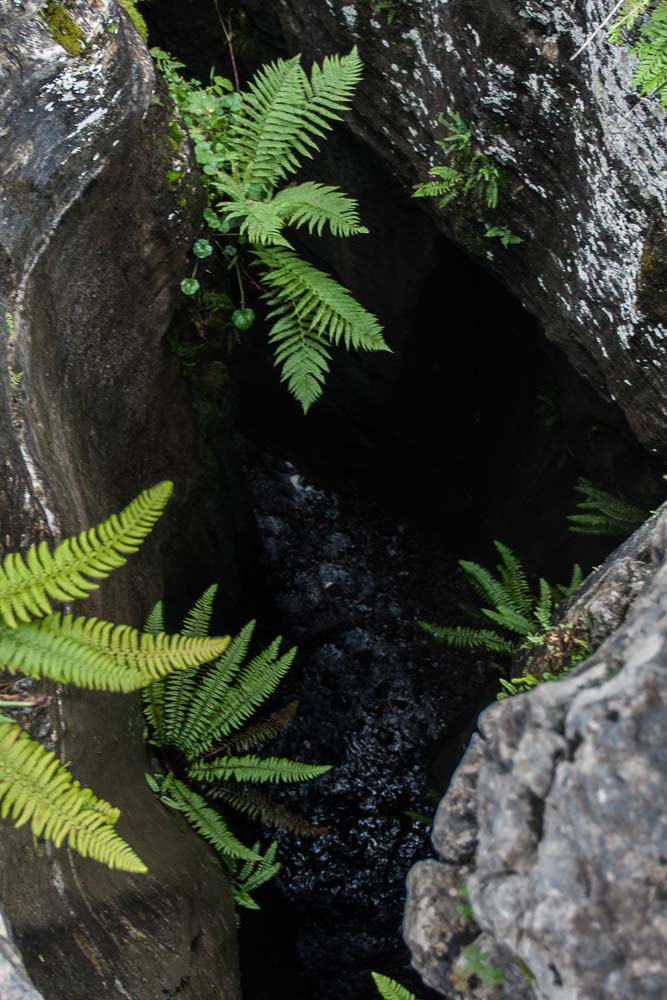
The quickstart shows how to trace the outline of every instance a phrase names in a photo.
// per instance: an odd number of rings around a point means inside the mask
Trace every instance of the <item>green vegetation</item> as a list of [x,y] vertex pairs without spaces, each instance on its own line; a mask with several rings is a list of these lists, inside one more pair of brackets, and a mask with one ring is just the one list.
[[40,13],[53,37],[65,50],[71,57],[78,57],[83,53],[85,46],[85,37],[83,31],[63,6],[53,0],[49,0]]
[[373,9],[378,13],[385,13],[388,26],[392,25],[397,15],[397,3],[393,0],[374,0]]
[[444,152],[448,161],[447,165],[435,166],[429,172],[435,179],[417,186],[412,196],[417,198],[440,197],[439,207],[443,208],[456,201],[470,216],[483,226],[485,238],[498,238],[504,247],[521,243],[521,238],[516,236],[505,226],[494,224],[487,216],[497,210],[501,172],[499,166],[488,156],[475,147],[472,132],[459,113],[455,112],[447,119],[440,114],[437,121],[446,128],[445,138],[435,142]]
[[615,44],[627,44],[631,53],[637,58],[638,62],[633,79],[633,84],[643,97],[654,94],[658,97],[663,108],[667,107],[667,3],[663,0],[624,0],[618,10],[609,35],[610,40]]
[[[172,491],[172,483],[165,482],[141,494],[121,512],[96,527],[64,540],[52,552],[45,541],[31,547],[25,554],[9,553],[0,566],[0,662],[11,675],[18,672],[87,688],[123,692],[136,690],[177,669],[182,673],[224,651],[229,638],[194,638],[164,635],[143,636],[129,626],[53,612],[51,601],[66,602],[87,597],[113,570],[127,562],[127,556],[137,550],[161,514]],[[0,814],[13,819],[17,827],[30,822],[33,834],[67,846],[108,866],[134,872],[145,872],[144,864],[114,830],[120,811],[73,780],[68,768],[5,715],[0,715]]]
[[147,43],[148,37],[148,30],[146,22],[143,16],[138,9],[138,4],[142,0],[118,0],[122,5],[130,17],[135,27],[143,40]]
[[416,1000],[415,996],[403,986],[383,975],[373,972],[372,977],[383,1000]]
[[456,989],[468,995],[468,987],[470,979],[476,977],[481,983],[502,994],[502,989],[505,979],[501,970],[491,962],[478,946],[470,945],[462,950],[458,964],[452,975],[452,980]]
[[[294,717],[297,705],[294,701],[266,718],[254,718],[257,709],[271,696],[293,663],[296,648],[280,653],[281,637],[277,637],[268,647],[248,661],[247,656],[256,623],[252,620],[237,634],[216,662],[152,683],[144,692],[144,707],[153,743],[164,751],[172,769],[146,776],[151,787],[165,803],[182,812],[187,820],[216,850],[236,881],[237,901],[246,906],[257,905],[247,898],[251,890],[277,872],[274,846],[262,858],[257,847],[247,848],[232,834],[220,813],[209,802],[218,801],[264,823],[308,834],[321,832],[251,786],[300,782],[319,777],[330,770],[328,766],[312,765],[276,757],[261,757],[246,752],[283,733]],[[201,596],[183,623],[182,636],[204,638],[208,633],[217,586],[213,585]],[[157,604],[146,625],[148,632],[163,631],[163,604]]]
[[577,503],[577,513],[568,516],[570,532],[591,535],[618,536],[627,537],[640,527],[651,512],[633,504],[621,497],[608,493],[585,478],[580,478],[574,491],[585,498]]
[[[318,150],[322,140],[349,107],[363,67],[355,47],[347,56],[326,58],[307,75],[302,68],[299,56],[261,67],[244,93],[236,93],[231,82],[212,74],[209,85],[185,80],[179,73],[183,66],[158,49],[152,51],[192,138],[210,200],[204,216],[212,236],[200,242],[199,261],[217,254],[226,269],[236,273],[240,303],[230,318],[235,330],[246,331],[254,322],[254,312],[246,303],[246,286],[259,284],[271,324],[268,336],[284,381],[305,412],[320,397],[329,368],[332,348],[341,345],[348,350],[388,351],[380,324],[335,279],[301,258],[290,244],[286,230],[303,228],[320,236],[326,227],[335,238],[367,233],[359,218],[357,202],[337,188],[311,181],[296,184],[289,179]],[[186,295],[200,297],[203,293],[196,270],[181,286]],[[257,270],[255,279],[246,271],[248,253]]]
[[[455,648],[482,649],[512,655],[523,644],[539,644],[550,627],[553,610],[580,585],[582,577],[581,567],[575,565],[569,584],[552,586],[541,577],[537,595],[532,592],[524,569],[514,553],[501,542],[495,541],[495,546],[502,560],[496,567],[497,577],[476,562],[460,560],[459,564],[473,590],[492,606],[480,609],[481,615],[493,623],[497,628],[487,628],[435,626],[426,622],[419,622],[420,626],[436,638]],[[480,614],[476,612],[473,617],[480,619]]]

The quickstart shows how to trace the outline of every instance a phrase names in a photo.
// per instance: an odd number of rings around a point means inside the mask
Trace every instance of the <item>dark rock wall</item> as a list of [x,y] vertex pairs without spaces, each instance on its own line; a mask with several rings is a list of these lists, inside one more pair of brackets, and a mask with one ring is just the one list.
[[[87,605],[87,611],[137,625],[162,588],[166,553],[197,480],[196,443],[189,402],[175,359],[166,354],[162,341],[202,203],[185,148],[170,141],[167,125],[173,113],[156,80],[148,53],[122,8],[110,0],[70,0],[65,7],[84,35],[80,54],[74,57],[55,41],[39,11],[45,4],[28,0],[5,5],[0,13],[0,315],[4,321],[0,361],[1,549],[23,546],[32,536],[57,538],[90,525],[122,507],[141,490],[166,477],[177,481],[176,500],[141,557],[134,557]],[[46,998],[193,996],[235,998],[238,994],[233,907],[221,869],[202,842],[180,820],[162,808],[147,789],[139,698],[67,690],[55,692],[49,711],[36,724],[41,736],[71,763],[74,774],[122,809],[121,832],[150,867],[147,877],[114,874],[66,850],[34,845],[29,834],[2,826],[0,895],[30,974]],[[167,180],[168,170],[182,170],[184,179],[174,185]],[[19,388],[11,390],[10,374],[24,373]]]
[[[248,0],[242,5],[273,38],[274,46],[311,59],[359,45],[366,73],[350,122],[352,129],[380,155],[407,190],[427,178],[429,167],[444,161],[435,140],[444,134],[437,115],[458,111],[471,126],[480,149],[505,169],[498,220],[523,239],[523,245],[504,250],[497,241],[480,239],[456,210],[427,209],[445,234],[469,246],[542,323],[549,338],[560,344],[572,363],[606,398],[617,401],[640,441],[664,454],[667,450],[667,409],[663,395],[666,282],[663,248],[666,148],[659,107],[655,101],[636,102],[631,89],[632,60],[624,51],[609,46],[601,34],[580,58],[570,60],[579,45],[608,12],[608,4],[595,0],[574,7],[559,0],[528,0],[522,3],[494,2],[395,0],[392,19],[371,0],[351,4],[281,0],[272,6],[280,24],[272,27],[264,5]],[[512,335],[498,324],[497,336]],[[446,296],[447,275],[443,272],[443,302]]]

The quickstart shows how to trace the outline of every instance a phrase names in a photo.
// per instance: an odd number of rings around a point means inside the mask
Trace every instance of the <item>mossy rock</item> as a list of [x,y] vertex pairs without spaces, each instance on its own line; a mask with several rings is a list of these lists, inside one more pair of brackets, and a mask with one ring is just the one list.
[[146,22],[142,15],[139,11],[137,5],[138,0],[119,0],[119,1],[128,14],[141,37],[146,43],[148,40],[148,30]]
[[663,215],[655,216],[650,225],[645,239],[637,283],[637,303],[639,308],[646,317],[656,322],[667,323],[667,221]]
[[80,57],[85,47],[85,37],[83,31],[63,6],[53,0],[49,0],[42,12],[42,16],[52,36],[65,50],[72,57]]

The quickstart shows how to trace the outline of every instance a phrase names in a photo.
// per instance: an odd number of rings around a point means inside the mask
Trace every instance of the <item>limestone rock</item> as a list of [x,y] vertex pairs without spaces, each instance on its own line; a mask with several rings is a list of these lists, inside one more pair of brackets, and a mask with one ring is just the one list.
[[[175,148],[167,125],[175,113],[157,83],[149,54],[123,9],[112,0],[67,0],[62,4],[15,0],[0,5],[0,310],[0,518],[2,554],[39,537],[58,538],[90,526],[125,505],[139,491],[166,477],[177,481],[176,500],[153,539],[86,606],[86,612],[138,625],[162,588],[168,539],[176,531],[178,509],[191,504],[196,477],[194,433],[188,400],[176,359],[164,352],[163,339],[202,205],[186,147]],[[180,818],[161,807],[146,785],[140,698],[70,690],[55,692],[48,712],[25,719],[70,764],[76,777],[122,809],[121,832],[149,867],[149,875],[133,877],[109,871],[66,850],[35,846],[29,833],[4,823],[0,840],[0,896],[31,978],[48,1000],[119,996],[150,1000],[158,996],[237,998],[238,992],[234,914],[230,892],[216,859]],[[21,374],[20,383],[13,388],[9,376]]]
[[[579,58],[571,60],[577,49],[610,11],[604,0],[572,5],[558,0],[432,1],[402,0],[381,6],[373,0],[336,4],[322,0],[279,0],[274,5],[286,49],[315,59],[359,45],[366,73],[349,123],[356,134],[377,152],[408,191],[427,178],[430,166],[443,163],[443,153],[434,143],[445,134],[437,115],[458,112],[472,128],[478,147],[504,170],[497,220],[524,241],[506,250],[454,206],[441,210],[431,200],[429,210],[441,230],[477,254],[542,323],[548,337],[560,345],[576,368],[607,398],[618,402],[638,438],[648,446],[667,453],[667,409],[664,396],[667,275],[665,268],[666,149],[662,113],[656,100],[638,102],[632,91],[633,60],[625,50],[608,45],[602,32]],[[270,14],[259,0],[245,0],[244,5],[267,32]]]
[[[436,905],[426,904],[428,893],[411,891],[406,912],[406,938],[413,952],[413,961],[426,980],[445,994],[450,984],[451,966],[442,960],[458,930],[437,900],[439,882],[466,879],[475,917],[509,983],[519,969],[537,997],[549,1000],[618,1000],[632,995],[655,1000],[667,993],[665,890],[667,883],[667,761],[665,751],[667,668],[667,510],[663,507],[588,580],[567,613],[588,616],[601,645],[579,669],[558,683],[545,683],[528,695],[511,698],[487,709],[479,719],[479,732],[442,802],[434,828],[434,846],[444,860],[445,872],[432,881]],[[410,877],[411,886],[424,879],[423,863]],[[465,848],[459,852],[451,845],[458,833]],[[477,838],[474,862],[468,846]]]

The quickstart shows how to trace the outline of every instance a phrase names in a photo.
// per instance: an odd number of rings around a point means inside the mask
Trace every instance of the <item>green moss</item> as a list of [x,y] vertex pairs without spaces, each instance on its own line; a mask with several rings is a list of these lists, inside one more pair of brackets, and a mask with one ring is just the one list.
[[41,14],[52,36],[65,50],[71,57],[79,57],[85,49],[85,37],[82,30],[63,6],[53,0],[49,0]]
[[146,22],[137,7],[138,0],[120,0],[120,2],[130,17],[135,27],[142,38],[146,43],[148,40],[148,30]]
[[667,322],[667,222],[663,215],[654,218],[649,228],[645,239],[637,284],[637,303],[642,312],[651,320],[661,323]]

